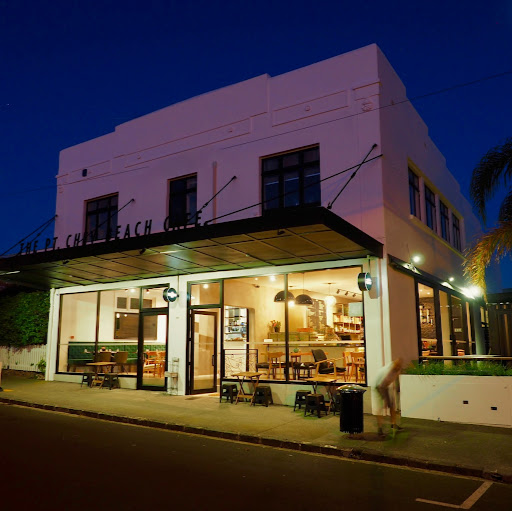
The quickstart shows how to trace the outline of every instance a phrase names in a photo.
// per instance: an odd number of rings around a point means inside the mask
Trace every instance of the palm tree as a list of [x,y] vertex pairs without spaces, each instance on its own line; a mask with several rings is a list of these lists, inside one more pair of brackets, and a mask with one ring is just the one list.
[[512,254],[512,188],[510,184],[512,177],[512,136],[502,144],[490,149],[480,161],[473,171],[470,187],[470,197],[484,223],[487,221],[486,210],[487,203],[495,196],[496,192],[506,190],[506,195],[501,204],[496,226],[481,236],[467,252],[464,272],[470,279],[473,284],[485,290],[485,271],[494,257],[499,260],[508,254]]

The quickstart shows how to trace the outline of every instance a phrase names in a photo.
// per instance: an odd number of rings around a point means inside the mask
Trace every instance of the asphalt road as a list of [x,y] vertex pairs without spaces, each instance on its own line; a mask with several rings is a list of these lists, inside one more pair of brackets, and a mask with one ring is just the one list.
[[[303,453],[102,421],[63,414],[0,404],[0,509],[88,510],[161,510],[186,508],[194,510],[286,511],[337,510],[440,510],[450,508],[499,511],[512,509],[512,486],[473,479]],[[417,498],[449,505],[421,502]]]

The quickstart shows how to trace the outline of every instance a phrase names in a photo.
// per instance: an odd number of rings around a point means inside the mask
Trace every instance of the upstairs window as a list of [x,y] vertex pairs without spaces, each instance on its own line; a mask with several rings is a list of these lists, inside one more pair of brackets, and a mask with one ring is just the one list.
[[452,243],[455,248],[460,251],[462,247],[461,242],[460,227],[460,223],[459,218],[452,214],[452,231],[453,239]]
[[169,181],[169,224],[171,227],[184,226],[197,223],[200,220],[196,217],[197,209],[197,176],[193,175]]
[[437,227],[436,206],[435,195],[433,191],[425,185],[425,195],[426,217],[426,225],[430,228],[435,232],[437,232]]
[[409,187],[410,209],[410,213],[418,218],[421,218],[420,209],[420,196],[419,179],[417,175],[409,168],[408,170],[409,174]]
[[440,213],[441,235],[444,240],[449,241],[449,210],[447,206],[441,201],[440,202]]
[[86,210],[85,229],[88,240],[102,240],[112,238],[116,232],[117,227],[118,209],[118,194],[115,194],[86,201]]
[[321,204],[319,146],[265,158],[262,161],[263,210],[267,211],[275,209],[303,206],[317,206]]

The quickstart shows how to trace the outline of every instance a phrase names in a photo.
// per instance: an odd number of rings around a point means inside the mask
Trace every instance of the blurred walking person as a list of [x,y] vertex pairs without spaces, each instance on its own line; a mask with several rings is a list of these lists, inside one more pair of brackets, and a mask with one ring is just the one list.
[[403,366],[403,362],[400,357],[381,368],[377,373],[372,388],[375,393],[377,400],[381,402],[380,410],[377,416],[378,430],[379,436],[384,436],[383,428],[384,420],[384,415],[389,411],[391,419],[391,429],[393,436],[402,428],[396,424],[396,405],[394,388],[391,390],[392,385],[398,378]]

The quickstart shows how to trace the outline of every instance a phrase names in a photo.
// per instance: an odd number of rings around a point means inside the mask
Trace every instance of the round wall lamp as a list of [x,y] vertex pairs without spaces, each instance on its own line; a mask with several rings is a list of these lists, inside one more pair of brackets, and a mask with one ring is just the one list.
[[372,278],[370,274],[371,273],[363,272],[358,274],[358,276],[357,280],[358,286],[361,291],[368,291],[371,289],[373,282]]
[[174,288],[165,288],[163,291],[163,297],[164,301],[169,302],[175,302],[178,297],[179,296],[177,292]]
[[[274,300],[274,302],[284,302],[286,298],[285,295],[285,291],[283,290],[284,291],[280,291],[275,295]],[[294,299],[294,295],[289,291],[287,296],[288,300],[292,300]]]

